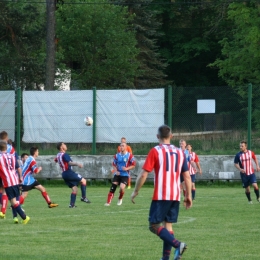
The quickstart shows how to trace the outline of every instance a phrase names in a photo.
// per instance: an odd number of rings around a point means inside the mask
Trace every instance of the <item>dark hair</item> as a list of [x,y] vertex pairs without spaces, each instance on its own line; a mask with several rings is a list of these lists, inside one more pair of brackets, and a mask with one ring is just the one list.
[[158,130],[158,134],[159,138],[163,139],[165,138],[169,138],[171,134],[171,130],[169,126],[167,125],[163,125],[159,127]]
[[38,147],[31,147],[30,150],[30,155],[34,156],[35,153],[38,149]]
[[5,140],[8,135],[9,134],[5,131],[1,131],[3,132],[0,132],[0,138],[1,140]]
[[61,145],[62,147],[63,142],[61,142],[57,143],[57,147],[56,145],[58,151],[59,149],[60,151]]
[[30,156],[28,155],[30,154],[24,153],[21,155],[21,159],[25,157],[26,156]]
[[240,144],[245,143],[243,144],[247,145],[247,142],[244,140],[243,139],[240,143]]
[[4,141],[0,141],[0,151],[6,151],[7,149],[7,143]]

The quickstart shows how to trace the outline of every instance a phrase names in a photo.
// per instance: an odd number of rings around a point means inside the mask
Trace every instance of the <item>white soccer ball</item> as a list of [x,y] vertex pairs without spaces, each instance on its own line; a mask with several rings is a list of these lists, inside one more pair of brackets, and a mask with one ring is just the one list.
[[93,119],[90,117],[88,116],[84,118],[84,121],[85,125],[90,126],[93,124]]

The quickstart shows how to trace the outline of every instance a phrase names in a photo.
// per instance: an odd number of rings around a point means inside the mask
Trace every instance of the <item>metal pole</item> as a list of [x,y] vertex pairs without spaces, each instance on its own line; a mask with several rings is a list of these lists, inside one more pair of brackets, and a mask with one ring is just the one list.
[[168,87],[168,125],[172,130],[172,87],[170,84]]
[[251,147],[251,129],[252,113],[252,85],[250,82],[248,85],[248,148],[250,151]]
[[19,156],[20,154],[20,145],[21,129],[21,88],[18,88],[17,91],[17,106],[16,123],[16,152],[17,152]]
[[96,153],[96,87],[93,87],[93,121],[92,138],[92,155],[95,155]]

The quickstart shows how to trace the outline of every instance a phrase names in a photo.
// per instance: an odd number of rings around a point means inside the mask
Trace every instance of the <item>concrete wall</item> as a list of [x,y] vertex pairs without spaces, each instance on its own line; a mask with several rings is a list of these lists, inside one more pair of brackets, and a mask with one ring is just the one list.
[[[197,180],[202,179],[240,179],[240,174],[234,166],[234,156],[224,156],[226,155],[215,156],[199,156],[201,167],[203,172],[202,176],[197,174]],[[88,179],[104,178],[104,179],[112,177],[111,173],[113,156],[108,155],[104,155],[96,156],[88,155],[86,156],[71,156],[72,160],[83,164],[83,168],[73,167],[74,171],[80,174]],[[54,161],[55,156],[40,156],[36,159],[38,166],[42,166],[42,171],[38,175],[39,178],[61,178],[61,171],[59,165],[56,163]],[[136,167],[131,173],[133,177],[138,175],[138,173],[142,170],[142,166],[145,160],[146,156],[139,156],[135,156],[137,163]],[[256,173],[257,179],[260,179],[260,173]],[[149,178],[153,178],[153,173],[149,173]]]

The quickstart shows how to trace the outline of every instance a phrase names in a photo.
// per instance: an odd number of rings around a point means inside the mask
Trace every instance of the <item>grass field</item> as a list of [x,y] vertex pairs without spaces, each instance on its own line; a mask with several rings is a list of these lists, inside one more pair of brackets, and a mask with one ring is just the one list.
[[[116,206],[118,191],[110,207],[104,207],[109,186],[89,186],[87,190],[88,196],[92,203],[88,204],[79,201],[79,195],[77,199],[77,208],[72,209],[68,208],[70,189],[64,186],[55,187],[46,186],[48,193],[53,201],[59,203],[59,207],[50,209],[47,206],[39,191],[30,191],[24,207],[31,220],[27,225],[13,224],[11,210],[7,210],[6,219],[0,220],[1,232],[1,248],[0,259],[6,260],[11,259],[77,259],[96,260],[100,259],[113,260],[160,260],[162,248],[162,241],[148,230],[148,212],[153,188],[148,186],[143,187],[136,199],[136,204],[132,204],[130,200],[131,189],[126,191],[122,206]],[[214,186],[201,186],[197,186],[197,196],[192,209],[186,210],[181,206],[178,224],[174,225],[175,236],[188,244],[188,249],[183,256],[183,260],[216,259],[259,259],[260,255],[259,248],[260,220],[260,205],[255,199],[254,191],[251,194],[254,204],[248,204],[242,188],[236,185],[232,187]]]

